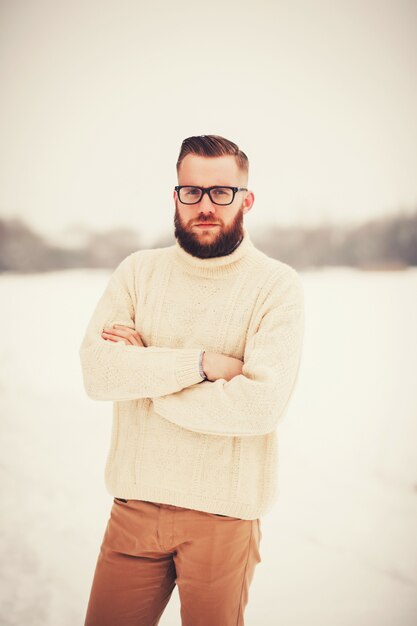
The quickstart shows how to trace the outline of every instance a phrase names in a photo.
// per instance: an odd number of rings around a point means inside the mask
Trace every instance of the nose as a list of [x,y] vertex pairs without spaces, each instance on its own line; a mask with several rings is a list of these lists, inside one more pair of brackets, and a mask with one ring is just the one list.
[[197,205],[200,211],[204,213],[210,213],[215,212],[216,206],[216,205],[212,203],[209,196],[207,192],[205,193],[204,193],[198,205]]

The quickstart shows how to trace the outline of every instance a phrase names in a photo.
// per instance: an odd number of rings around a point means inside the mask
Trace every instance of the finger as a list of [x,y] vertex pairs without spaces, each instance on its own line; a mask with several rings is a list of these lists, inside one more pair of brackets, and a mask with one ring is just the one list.
[[137,332],[135,328],[132,328],[129,326],[124,325],[120,324],[116,324],[112,325],[111,329],[117,329],[123,330],[127,332],[131,332],[132,333]]
[[123,328],[106,327],[103,330],[109,334],[115,335],[117,336],[128,337],[130,333],[126,330]]
[[122,340],[127,345],[132,345],[143,346],[143,344],[136,339],[133,335],[121,337],[121,339],[116,339],[116,337],[120,337],[121,336],[117,333],[113,333],[102,331],[102,335],[105,339],[109,339],[113,341],[118,341]]
[[145,347],[139,332],[128,327],[121,325],[115,325],[109,328],[105,327],[104,331],[115,336],[121,336],[126,338],[134,345]]
[[132,329],[131,327],[124,325],[118,324],[114,324],[112,328],[116,329],[120,329],[124,330],[129,333],[131,333],[138,337],[140,340],[140,336],[139,333],[136,329]]
[[110,329],[108,330],[106,329],[103,331],[112,336],[125,338],[131,342],[133,337],[133,333],[134,332],[121,329]]
[[120,342],[120,341],[126,344],[127,345],[131,345],[129,341],[125,339],[116,339],[113,337],[109,335],[110,336],[106,336],[106,333],[102,333],[102,337],[107,341],[111,341],[117,343],[115,342]]
[[122,326],[117,327],[119,328],[111,327],[105,327],[104,330],[107,333],[128,338],[129,338],[133,335],[137,334],[137,331],[134,330],[128,327]]
[[129,337],[129,339],[132,345],[135,345],[139,347],[143,347],[143,344],[141,340],[140,336],[136,336],[136,334],[131,334]]

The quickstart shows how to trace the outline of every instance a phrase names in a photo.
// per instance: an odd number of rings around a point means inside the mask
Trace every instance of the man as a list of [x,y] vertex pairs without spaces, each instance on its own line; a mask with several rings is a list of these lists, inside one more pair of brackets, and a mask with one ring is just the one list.
[[184,139],[177,164],[178,184],[174,190],[176,243],[169,247],[136,251],[119,263],[94,311],[80,349],[85,389],[92,399],[114,401],[112,438],[105,471],[106,488],[114,498],[96,567],[84,626],[156,626],[177,584],[183,626],[243,626],[250,584],[260,559],[260,517],[270,510],[276,496],[277,424],[285,412],[297,381],[302,347],[304,310],[302,283],[295,269],[262,253],[252,243],[242,217],[253,207],[254,193],[248,190],[248,159],[236,144],[220,136],[205,135]]

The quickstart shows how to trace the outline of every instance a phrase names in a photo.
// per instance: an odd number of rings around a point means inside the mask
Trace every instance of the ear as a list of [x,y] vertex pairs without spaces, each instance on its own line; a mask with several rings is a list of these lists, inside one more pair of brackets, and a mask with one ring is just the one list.
[[249,191],[246,196],[243,202],[243,213],[245,214],[250,211],[254,203],[255,199],[254,193],[251,191]]

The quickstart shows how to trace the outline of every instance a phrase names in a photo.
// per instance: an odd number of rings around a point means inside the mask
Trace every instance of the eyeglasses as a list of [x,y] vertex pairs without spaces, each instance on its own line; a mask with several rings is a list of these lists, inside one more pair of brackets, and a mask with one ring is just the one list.
[[205,193],[207,193],[212,203],[219,205],[228,205],[232,203],[237,192],[242,191],[247,191],[247,188],[242,188],[227,186],[220,187],[216,186],[206,188],[194,186],[175,186],[175,190],[177,191],[180,202],[184,204],[190,205],[199,203]]

